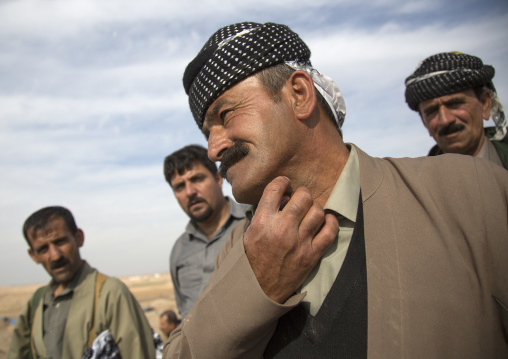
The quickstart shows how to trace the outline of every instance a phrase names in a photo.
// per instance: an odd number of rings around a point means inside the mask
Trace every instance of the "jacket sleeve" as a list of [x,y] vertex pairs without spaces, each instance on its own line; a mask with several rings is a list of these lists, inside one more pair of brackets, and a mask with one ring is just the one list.
[[155,348],[152,331],[147,319],[142,309],[137,301],[124,283],[117,279],[111,277],[106,280],[100,294],[98,311],[98,315],[99,333],[106,329],[110,330],[116,343],[117,343],[122,358],[143,359],[155,358]]
[[[488,162],[488,166],[483,162],[476,161],[480,192],[481,192],[482,204],[485,215],[485,230],[487,239],[488,257],[485,263],[490,264],[491,290],[492,297],[498,304],[500,316],[504,331],[505,340],[508,344],[508,230],[508,172],[504,169]],[[483,167],[490,167],[486,169]]]
[[30,347],[30,341],[31,329],[29,326],[29,315],[31,308],[31,300],[29,300],[24,307],[21,313],[17,319],[12,335],[8,354],[7,359],[24,359],[29,357]]
[[178,328],[173,331],[165,345],[163,359],[188,358],[224,359],[233,358],[261,358],[266,347],[275,329],[278,318],[296,306],[305,294],[291,297],[286,303],[282,305],[272,301],[264,293],[259,285],[246,256],[243,245],[243,235],[244,221],[240,221],[236,226],[217,258],[215,270],[197,302]]
[[182,316],[184,307],[184,299],[183,295],[181,291],[180,284],[178,280],[177,270],[177,262],[180,245],[181,236],[175,243],[171,251],[169,263],[170,273],[173,285],[173,288],[175,299],[180,316]]

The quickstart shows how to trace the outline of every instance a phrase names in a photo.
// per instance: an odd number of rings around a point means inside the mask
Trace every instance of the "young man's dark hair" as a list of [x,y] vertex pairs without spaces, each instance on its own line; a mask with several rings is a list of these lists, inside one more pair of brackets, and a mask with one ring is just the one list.
[[51,220],[58,217],[62,218],[65,222],[68,229],[69,229],[70,233],[75,234],[77,230],[77,226],[74,218],[71,212],[67,209],[61,206],[50,206],[41,209],[35,212],[29,217],[28,217],[23,226],[23,234],[28,244],[32,247],[30,242],[28,238],[29,234],[34,235],[36,231],[40,230],[45,228]]
[[164,177],[171,187],[171,180],[176,173],[182,175],[187,170],[191,168],[197,162],[201,163],[205,167],[214,175],[218,172],[217,167],[215,163],[209,159],[207,149],[199,145],[188,145],[166,157],[164,161]]

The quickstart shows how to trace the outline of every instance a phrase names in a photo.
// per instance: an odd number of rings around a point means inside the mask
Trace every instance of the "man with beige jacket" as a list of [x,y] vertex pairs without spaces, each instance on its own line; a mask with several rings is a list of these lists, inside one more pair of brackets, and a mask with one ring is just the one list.
[[310,50],[297,34],[281,24],[245,22],[224,27],[215,33],[186,68],[183,79],[194,119],[208,140],[208,153],[211,160],[221,162],[221,175],[231,183],[233,195],[238,202],[252,204],[246,220],[235,227],[230,238],[216,259],[216,269],[195,305],[180,326],[173,331],[164,348],[164,358],[502,358],[508,357],[508,172],[488,161],[467,156],[453,155],[413,159],[372,158],[355,145],[342,142],[342,126],[345,116],[345,102],[334,81],[313,68],[310,61]]

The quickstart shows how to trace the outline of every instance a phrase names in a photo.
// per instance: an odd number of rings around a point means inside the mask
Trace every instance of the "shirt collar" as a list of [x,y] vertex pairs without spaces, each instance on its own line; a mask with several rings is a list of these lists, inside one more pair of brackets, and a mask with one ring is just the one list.
[[[345,166],[334,187],[325,205],[324,209],[331,210],[348,219],[355,223],[358,206],[358,200],[360,192],[360,173],[358,157],[355,147],[347,144],[350,154]],[[255,213],[256,206],[250,206],[245,214],[250,223]]]
[[495,147],[487,136],[485,136],[484,142],[480,150],[476,156],[477,158],[481,158],[486,159],[502,167],[503,167],[503,165],[497,152]]
[[355,147],[350,145],[346,145],[350,151],[350,154],[345,166],[340,175],[327,201],[324,208],[331,210],[348,219],[353,222],[355,222],[358,208],[358,200],[360,192],[360,174],[358,156]]

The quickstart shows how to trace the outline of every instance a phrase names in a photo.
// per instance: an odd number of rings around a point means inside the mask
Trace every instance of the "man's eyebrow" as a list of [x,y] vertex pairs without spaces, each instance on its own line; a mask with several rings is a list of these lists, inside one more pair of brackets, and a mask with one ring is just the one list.
[[179,185],[183,183],[185,181],[181,180],[175,180],[174,182],[172,181],[171,185],[174,189],[174,187]]
[[[444,106],[457,105],[458,105],[466,103],[467,101],[465,97],[453,97],[442,102]],[[439,107],[439,104],[432,104],[423,108],[422,111],[424,114],[428,114],[432,112],[437,111]]]
[[450,105],[466,103],[466,98],[462,97],[455,97],[450,99],[449,99],[445,101],[444,102],[445,105]]
[[59,237],[51,241],[53,243],[66,240],[69,238],[66,236],[62,236],[60,237]]
[[49,246],[47,245],[49,244],[45,243],[37,247],[34,246],[34,250],[37,252]]

